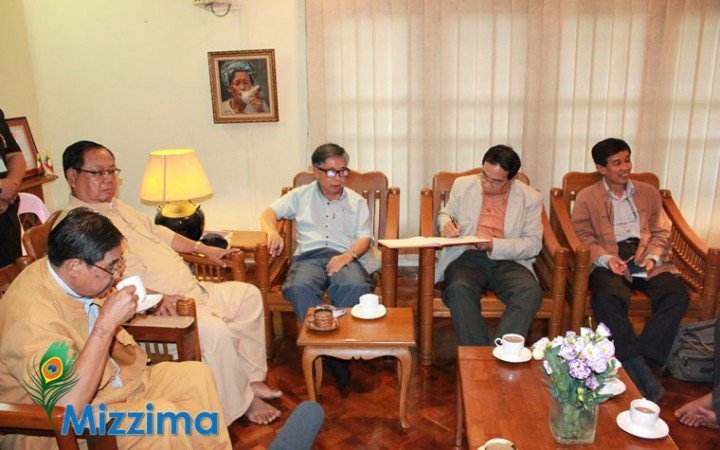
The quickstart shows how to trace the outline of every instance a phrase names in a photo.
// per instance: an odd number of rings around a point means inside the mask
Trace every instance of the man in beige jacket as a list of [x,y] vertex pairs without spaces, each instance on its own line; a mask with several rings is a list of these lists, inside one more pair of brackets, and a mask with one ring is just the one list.
[[[139,436],[121,435],[117,437],[119,448],[208,449],[230,449],[230,441],[212,373],[206,364],[198,362],[162,363],[147,367],[147,356],[121,325],[135,315],[138,299],[133,285],[117,291],[111,290],[124,266],[122,234],[108,219],[87,209],[74,210],[51,231],[48,257],[40,259],[21,272],[0,301],[0,401],[31,404],[32,372],[41,373],[44,378],[54,380],[57,375],[77,378],[73,387],[58,399],[56,406],[64,406],[78,414],[90,403],[95,411],[144,413],[151,404],[154,412],[185,412],[194,418],[205,411],[216,415],[217,435],[160,432],[152,415],[142,414],[139,430],[146,430]],[[53,438],[12,435],[1,435],[0,448],[27,449],[52,448]],[[53,343],[65,344],[77,358],[71,363],[40,367],[45,354]],[[127,417],[116,425],[126,431],[130,421]]]

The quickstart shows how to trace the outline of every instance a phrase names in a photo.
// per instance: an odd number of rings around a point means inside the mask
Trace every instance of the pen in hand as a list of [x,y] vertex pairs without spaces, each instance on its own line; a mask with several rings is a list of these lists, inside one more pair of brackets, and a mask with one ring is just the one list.
[[449,236],[452,237],[456,237],[460,235],[460,231],[461,229],[457,221],[454,216],[455,215],[449,215],[449,218],[452,224],[455,229],[454,234],[454,236]]

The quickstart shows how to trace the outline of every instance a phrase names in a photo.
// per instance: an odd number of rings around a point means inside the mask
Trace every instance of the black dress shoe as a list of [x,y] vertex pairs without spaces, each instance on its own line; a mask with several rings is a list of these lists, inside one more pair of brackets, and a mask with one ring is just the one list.
[[324,356],[323,359],[329,369],[339,391],[343,391],[351,377],[349,366],[349,361],[333,357]]
[[637,356],[621,362],[629,376],[638,389],[645,398],[658,404],[665,394],[665,390],[662,386],[659,378],[648,366],[642,356]]

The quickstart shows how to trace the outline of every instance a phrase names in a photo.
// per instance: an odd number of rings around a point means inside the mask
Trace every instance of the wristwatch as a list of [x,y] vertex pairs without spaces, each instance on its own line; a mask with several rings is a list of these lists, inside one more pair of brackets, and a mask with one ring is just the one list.
[[199,241],[196,241],[193,247],[193,254],[196,254],[196,256],[199,252],[200,245],[203,244]]
[[348,252],[351,256],[353,261],[356,261],[358,259],[358,255],[351,249],[350,248]]

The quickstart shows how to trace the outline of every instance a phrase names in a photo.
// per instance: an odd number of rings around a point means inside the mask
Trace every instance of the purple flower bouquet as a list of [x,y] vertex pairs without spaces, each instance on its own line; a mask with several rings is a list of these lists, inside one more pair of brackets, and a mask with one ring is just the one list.
[[601,322],[595,331],[590,328],[583,327],[579,335],[569,330],[564,337],[560,336],[553,339],[543,338],[533,344],[533,358],[543,360],[543,369],[549,378],[547,382],[552,396],[549,419],[549,424],[555,438],[559,443],[566,444],[592,443],[594,439],[597,416],[598,405],[610,398],[611,394],[601,394],[600,391],[607,382],[616,378],[619,363],[614,357],[615,350],[613,342],[609,340],[610,330]]

